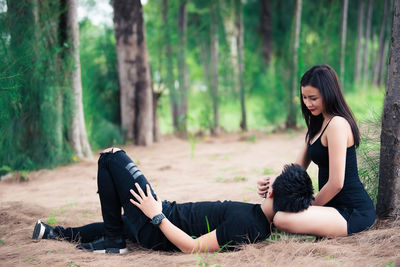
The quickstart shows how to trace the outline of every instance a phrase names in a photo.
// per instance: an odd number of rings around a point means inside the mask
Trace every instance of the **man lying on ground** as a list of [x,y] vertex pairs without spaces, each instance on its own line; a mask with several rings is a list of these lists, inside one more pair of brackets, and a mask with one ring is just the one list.
[[[103,221],[79,227],[65,228],[58,226],[54,228],[40,221],[36,223],[33,233],[32,239],[54,239],[80,242],[76,247],[90,252],[109,253],[127,253],[125,238],[146,248],[165,251],[180,250],[185,253],[209,251],[217,251],[223,248],[230,248],[245,243],[252,243],[265,240],[269,235],[274,216],[277,211],[299,212],[308,208],[313,199],[313,189],[311,179],[303,168],[298,165],[286,165],[283,171],[271,184],[265,198],[261,204],[254,204],[230,201],[195,202],[181,203],[166,201],[161,202],[157,197],[146,178],[122,149],[106,149],[100,156],[98,163],[98,191],[100,199]],[[124,210],[125,215],[121,216],[121,206]]]

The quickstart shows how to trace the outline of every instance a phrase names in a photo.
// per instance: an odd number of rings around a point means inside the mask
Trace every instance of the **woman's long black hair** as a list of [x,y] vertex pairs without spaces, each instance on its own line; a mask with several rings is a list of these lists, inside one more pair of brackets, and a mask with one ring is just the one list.
[[[353,133],[355,146],[358,147],[360,142],[360,135],[359,130],[352,113],[344,98],[342,90],[336,72],[328,65],[317,65],[308,70],[302,77],[300,84],[300,97],[301,95],[301,87],[310,86],[317,88],[322,96],[323,103],[326,113],[333,116],[340,116],[346,119],[350,125]],[[301,103],[302,113],[308,128],[306,139],[309,143],[320,130],[324,119],[322,114],[314,117],[305,105],[301,97]]]

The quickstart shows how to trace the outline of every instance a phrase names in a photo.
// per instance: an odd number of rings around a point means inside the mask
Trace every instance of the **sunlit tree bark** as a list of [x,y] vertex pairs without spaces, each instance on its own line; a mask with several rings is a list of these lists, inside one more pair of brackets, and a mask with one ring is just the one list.
[[219,108],[218,97],[219,99],[218,90],[218,29],[217,6],[217,2],[211,2],[210,11],[211,18],[210,31],[210,45],[211,63],[210,68],[211,66],[211,95],[213,107],[213,121],[212,134],[217,136],[220,132],[219,123]]
[[289,111],[288,116],[286,122],[286,128],[296,128],[296,102],[297,102],[295,98],[297,94],[298,88],[298,54],[300,34],[301,24],[302,0],[296,0],[295,19],[294,39],[293,50],[293,63],[292,70],[293,68],[292,75],[292,85],[290,89],[289,100]]
[[182,1],[179,7],[178,24],[179,40],[178,63],[178,74],[179,88],[178,123],[179,132],[185,135],[187,130],[187,123],[188,101],[189,80],[186,61],[187,32],[187,11],[186,13],[187,0],[182,0]]
[[121,116],[121,124],[127,140],[134,140],[137,145],[148,145],[152,143],[154,139],[153,132],[153,94],[151,86],[151,79],[145,35],[145,27],[142,6],[140,0],[128,1],[130,0],[112,0],[114,11],[114,27],[116,39],[116,44],[118,64],[118,71],[120,90]]
[[344,84],[345,63],[345,56],[346,40],[347,22],[348,4],[348,0],[343,0],[342,10],[342,14],[341,33],[341,43],[340,62],[340,75],[341,83]]
[[79,30],[77,10],[77,0],[67,0],[67,6],[68,10],[67,15],[67,30],[68,38],[72,46],[70,49],[74,65],[71,75],[73,92],[74,109],[72,114],[71,123],[71,141],[73,149],[78,157],[92,157],[90,145],[88,141],[85,124],[82,100],[82,93],[81,70],[79,51]]
[[365,0],[360,0],[360,3],[358,13],[358,30],[357,47],[355,65],[354,78],[354,82],[359,82],[360,80],[362,64],[363,57],[362,56],[363,47],[362,44],[363,34],[364,16],[364,12]]

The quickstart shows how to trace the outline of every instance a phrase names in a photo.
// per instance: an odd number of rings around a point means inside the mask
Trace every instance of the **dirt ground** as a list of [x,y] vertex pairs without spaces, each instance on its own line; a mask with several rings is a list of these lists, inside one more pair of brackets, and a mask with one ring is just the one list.
[[[375,227],[368,231],[348,237],[307,242],[294,239],[275,242],[266,242],[244,246],[236,251],[216,254],[191,254],[156,252],[144,249],[128,243],[130,253],[123,255],[101,255],[77,250],[74,244],[51,240],[35,241],[31,239],[34,224],[37,219],[45,221],[50,220],[62,226],[77,226],[101,220],[101,216],[96,181],[97,155],[92,159],[85,159],[80,162],[50,170],[42,170],[29,173],[27,182],[7,181],[0,182],[0,266],[202,266],[272,266],[400,266],[400,223],[396,222]],[[171,137],[164,137],[164,140],[149,147],[125,146],[123,148],[139,166],[155,189],[160,198],[180,202],[210,200],[232,200],[259,203],[260,199],[256,193],[256,181],[265,175],[278,175],[284,164],[294,161],[304,139],[304,132],[265,135],[260,133],[253,133],[242,136],[238,134],[227,134],[217,138],[203,138],[196,143],[193,153],[189,142]],[[317,177],[316,166],[311,166],[309,173],[313,178]]]

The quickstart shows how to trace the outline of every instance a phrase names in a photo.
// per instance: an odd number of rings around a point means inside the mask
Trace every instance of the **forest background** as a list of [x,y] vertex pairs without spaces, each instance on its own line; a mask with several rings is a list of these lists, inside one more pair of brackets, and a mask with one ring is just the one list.
[[[174,133],[194,144],[199,137],[211,134],[252,130],[268,133],[279,130],[289,130],[305,127],[299,104],[299,78],[312,65],[329,64],[336,70],[342,83],[346,98],[364,132],[365,141],[360,152],[366,167],[360,171],[365,181],[372,178],[376,188],[379,158],[379,126],[384,97],[392,13],[391,0],[318,1],[310,0],[182,1],[142,1],[145,33],[153,94],[159,98],[156,106],[160,132],[164,135]],[[0,159],[1,174],[15,170],[23,171],[51,167],[79,160],[72,144],[72,116],[76,113],[71,75],[76,70],[70,52],[72,45],[63,21],[65,1],[38,1],[38,5],[31,5],[36,1],[10,1],[0,0],[0,9]],[[108,1],[79,0],[79,45],[84,121],[88,140],[92,150],[136,141],[125,133],[121,123],[120,87],[118,74],[116,40],[112,19],[113,7]]]

